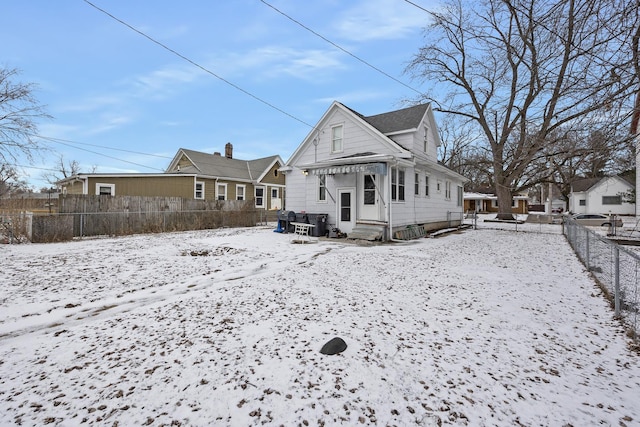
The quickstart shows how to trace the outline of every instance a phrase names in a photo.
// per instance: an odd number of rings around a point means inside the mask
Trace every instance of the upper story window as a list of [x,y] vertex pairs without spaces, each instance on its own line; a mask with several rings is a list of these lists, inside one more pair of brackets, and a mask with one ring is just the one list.
[[424,128],[423,145],[423,149],[426,154],[428,151],[428,141],[429,129],[427,125],[425,125]]
[[204,190],[205,186],[204,182],[201,182],[197,181],[195,185],[195,193],[194,198],[197,199],[204,199]]
[[332,141],[331,144],[331,152],[343,152],[343,125],[339,125],[331,128]]

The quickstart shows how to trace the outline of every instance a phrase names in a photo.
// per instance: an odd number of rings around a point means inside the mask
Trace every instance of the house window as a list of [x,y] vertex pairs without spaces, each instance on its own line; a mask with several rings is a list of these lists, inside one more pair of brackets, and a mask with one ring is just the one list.
[[441,193],[441,182],[439,179],[436,184],[436,189],[437,193]]
[[423,149],[426,154],[428,151],[428,138],[429,130],[428,126],[425,125],[424,128]]
[[204,182],[202,182],[196,181],[195,187],[195,191],[194,198],[197,199],[204,199],[204,190],[205,186]]
[[446,181],[445,184],[445,199],[450,200],[451,198],[451,183],[450,181]]
[[403,169],[395,168],[391,168],[391,172],[392,198],[393,201],[405,201],[405,172]]
[[516,199],[512,199],[512,205],[511,203],[512,208],[517,208],[518,206],[518,201]]
[[318,175],[318,201],[323,202],[327,201],[326,200],[326,175],[322,174],[324,175]]
[[256,187],[255,190],[255,206],[259,208],[264,207],[264,187]]
[[277,188],[272,188],[271,191],[271,199],[279,199],[279,189]]
[[586,206],[586,199],[580,199],[579,202],[579,206]]
[[414,175],[414,181],[415,179],[414,186],[414,193],[415,195],[419,195],[419,175],[420,174],[416,173]]
[[429,176],[427,175],[425,175],[425,196],[429,196]]
[[96,195],[105,195],[114,196],[115,194],[115,184],[96,183]]
[[217,200],[226,200],[227,198],[227,183],[217,184]]
[[463,207],[463,187],[461,186],[457,186],[457,206],[461,207],[462,205]]
[[376,192],[375,175],[368,174],[364,176],[364,192],[363,197],[364,201],[364,205],[376,205]]
[[339,125],[332,127],[332,139],[331,152],[343,152],[343,125]]
[[245,196],[246,186],[244,185],[236,185],[236,200],[241,200],[239,201],[245,200]]
[[622,198],[619,194],[615,196],[602,196],[602,204],[605,205],[621,205],[622,203]]

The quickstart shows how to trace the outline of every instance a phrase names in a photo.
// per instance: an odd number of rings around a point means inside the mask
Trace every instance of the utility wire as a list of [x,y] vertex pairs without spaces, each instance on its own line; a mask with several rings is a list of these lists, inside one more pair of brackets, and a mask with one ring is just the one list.
[[165,171],[162,169],[153,167],[134,162],[126,160],[116,157],[90,150],[75,146],[75,145],[59,141],[58,139],[57,143],[77,149],[101,156],[116,160],[122,162],[145,168],[160,171]]
[[404,0],[405,2],[414,6],[417,8],[422,10],[430,14],[432,13],[423,7],[409,0]]
[[92,3],[88,0],[82,0],[87,4],[137,33],[166,50],[170,52],[205,72],[222,81],[228,85],[275,110],[315,130],[315,126],[308,123],[283,110],[271,103],[255,95],[226,79],[217,74],[192,60],[157,40],[131,25]]
[[117,151],[141,155],[166,159],[172,159],[172,157],[161,155],[141,152],[129,150],[110,147],[80,142],[45,136],[39,135],[33,135],[37,137],[51,142],[63,144],[68,143],[64,145],[75,144],[88,146]]
[[264,4],[285,17],[333,46],[357,60],[394,81],[411,90],[421,95],[422,95],[422,92],[410,86],[363,59],[359,57],[337,44],[287,14],[264,0],[259,0]]

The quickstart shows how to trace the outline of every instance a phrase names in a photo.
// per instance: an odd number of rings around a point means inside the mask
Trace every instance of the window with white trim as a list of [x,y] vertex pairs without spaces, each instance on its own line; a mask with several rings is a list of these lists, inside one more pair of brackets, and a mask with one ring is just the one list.
[[264,201],[264,196],[265,188],[263,187],[256,187],[255,190],[255,206],[258,208],[262,208],[265,206]]
[[463,187],[461,186],[457,186],[457,206],[461,207],[462,205],[463,207]]
[[100,183],[96,183],[96,195],[105,195],[114,196],[115,194],[115,184]]
[[217,200],[226,200],[227,198],[227,184],[225,183],[218,183],[217,186],[217,192],[216,190],[217,196]]
[[392,167],[391,170],[391,185],[392,197],[391,197],[393,201],[405,201],[405,172],[403,169]]
[[246,186],[237,184],[236,187],[236,200],[241,200],[239,201],[245,200],[245,198]]
[[324,174],[320,174],[322,175],[318,175],[317,179],[318,187],[318,191],[317,195],[318,197],[317,201],[322,202],[326,202],[326,175]]
[[602,204],[605,205],[621,205],[622,203],[622,198],[619,194],[615,196],[602,196]]
[[419,195],[419,175],[420,174],[416,173],[414,175],[414,193],[415,195]]
[[450,200],[451,198],[451,182],[447,180],[446,182],[445,180],[445,199]]
[[331,144],[331,152],[335,153],[336,152],[343,152],[343,125],[339,125],[331,128],[331,135],[332,139]]
[[424,129],[423,148],[424,152],[427,153],[428,151],[428,139],[429,129],[427,125],[425,123]]
[[429,175],[425,175],[425,196],[429,196]]
[[195,191],[194,198],[197,199],[205,199],[204,195],[205,183],[201,181],[196,181],[195,186]]

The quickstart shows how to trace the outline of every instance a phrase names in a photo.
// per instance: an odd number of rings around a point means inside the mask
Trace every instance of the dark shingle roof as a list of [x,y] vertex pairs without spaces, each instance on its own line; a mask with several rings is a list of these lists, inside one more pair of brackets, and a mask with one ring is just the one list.
[[371,125],[382,133],[385,134],[417,128],[425,114],[429,105],[430,104],[422,104],[394,111],[366,117],[360,116]]
[[217,154],[212,154],[186,149],[181,149],[189,158],[193,162],[195,167],[185,167],[181,168],[181,172],[186,173],[196,173],[205,175],[232,178],[246,180],[254,180],[260,177],[271,164],[278,156],[271,156],[259,159],[249,161],[237,159],[230,159],[224,156]]
[[587,190],[593,186],[597,183],[604,178],[585,178],[573,182],[572,185],[572,191],[575,192],[582,192]]

